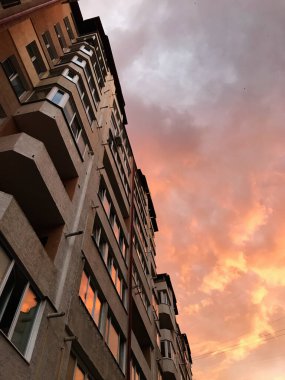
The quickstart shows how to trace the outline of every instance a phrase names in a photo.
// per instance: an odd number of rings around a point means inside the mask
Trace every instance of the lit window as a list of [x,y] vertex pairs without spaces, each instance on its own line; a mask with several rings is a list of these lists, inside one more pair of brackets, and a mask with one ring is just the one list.
[[106,332],[106,341],[115,359],[116,359],[120,366],[123,371],[124,371],[125,367],[125,341],[121,333],[120,335],[119,331],[117,327],[115,327],[113,319],[109,316],[107,321]]
[[2,63],[3,67],[4,70],[16,94],[19,97],[25,93],[26,89],[25,83],[21,74],[20,71],[18,64],[14,56],[11,56]]
[[79,293],[79,295],[81,299],[85,305],[89,313],[92,317],[99,329],[101,329],[102,320],[103,304],[102,298],[98,293],[98,289],[97,291],[96,287],[91,284],[91,279],[84,271],[82,275]]
[[42,34],[42,36],[43,40],[48,52],[51,59],[53,60],[57,58],[58,58],[58,56],[54,45],[50,34],[49,31],[47,31]]
[[145,377],[144,377],[140,368],[137,363],[133,358],[131,362],[130,371],[130,380],[145,380]]
[[87,370],[85,365],[81,359],[79,364],[79,360],[72,352],[69,358],[68,366],[66,375],[65,380],[92,380],[94,379],[93,375],[91,378],[91,373]]
[[0,286],[1,291],[0,298],[0,329],[24,356],[25,356],[39,306],[39,299],[31,288],[29,282],[21,272],[7,256],[0,246],[0,263],[1,261],[0,278],[1,281]]

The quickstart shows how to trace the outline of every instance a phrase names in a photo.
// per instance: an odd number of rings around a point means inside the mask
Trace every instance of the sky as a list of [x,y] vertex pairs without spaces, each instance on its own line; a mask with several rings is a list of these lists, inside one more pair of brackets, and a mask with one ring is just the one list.
[[137,164],[147,177],[156,211],[159,231],[156,235],[158,271],[170,273],[178,302],[179,322],[182,331],[187,333],[192,352],[194,380],[285,380],[285,95],[285,0],[116,0],[79,0],[84,18],[100,16],[106,33],[109,37],[125,100],[128,120],[127,128]]

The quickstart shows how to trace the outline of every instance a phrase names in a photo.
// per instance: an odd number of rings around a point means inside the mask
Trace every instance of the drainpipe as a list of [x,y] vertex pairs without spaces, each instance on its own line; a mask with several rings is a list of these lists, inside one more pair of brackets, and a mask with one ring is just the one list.
[[133,261],[133,247],[134,225],[134,200],[135,180],[134,182],[135,177],[136,167],[135,162],[133,157],[132,162],[132,166],[131,189],[131,194],[130,217],[130,229],[129,252],[129,258],[128,285],[128,324],[127,347],[127,352],[126,361],[127,359],[126,368],[126,376],[127,380],[131,380],[130,377],[131,353],[131,345],[132,323],[132,283]]

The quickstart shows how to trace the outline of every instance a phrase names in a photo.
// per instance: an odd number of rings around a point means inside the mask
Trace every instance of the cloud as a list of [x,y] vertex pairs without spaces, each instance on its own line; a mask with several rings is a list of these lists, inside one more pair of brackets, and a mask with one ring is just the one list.
[[[241,0],[237,1],[219,0],[180,0],[178,4],[170,0],[159,0],[155,4],[149,0],[115,2],[108,0],[94,4],[89,0],[80,0],[80,6],[86,8],[85,15],[100,15],[106,31],[109,36],[123,89],[129,123],[127,127],[137,163],[147,176],[158,218],[157,250],[158,270],[170,273],[178,301],[180,326],[187,332],[194,357],[194,373],[197,379],[230,380],[242,379],[247,380],[283,379],[285,370],[284,360],[279,354],[285,338],[277,332],[285,327],[284,289],[285,253],[285,153],[284,103],[285,93],[285,52],[283,48],[285,32],[285,4],[283,0]],[[200,354],[217,352],[199,359]]]

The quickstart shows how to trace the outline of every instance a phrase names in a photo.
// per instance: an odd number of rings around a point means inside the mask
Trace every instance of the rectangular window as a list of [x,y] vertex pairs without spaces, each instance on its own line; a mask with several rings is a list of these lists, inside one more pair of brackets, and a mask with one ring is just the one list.
[[168,294],[166,290],[163,290],[158,292],[159,298],[159,300],[161,304],[165,304],[170,305],[170,302]]
[[72,353],[71,352],[69,359],[67,371],[66,375],[65,380],[92,380],[94,379],[86,368],[86,367],[81,360],[79,362],[79,359]]
[[114,357],[119,364],[124,373],[125,367],[125,341],[122,335],[119,331],[119,330],[115,325],[113,318],[109,316],[107,320],[106,329],[106,341]]
[[[27,279],[10,259],[5,254],[2,248],[0,248],[0,258],[1,262],[0,279],[2,280],[2,284],[0,284],[0,329],[24,356],[26,353],[33,327],[39,307],[40,301],[32,289]],[[6,268],[6,275],[4,275],[4,268]]]
[[167,358],[173,359],[174,357],[174,352],[173,347],[171,341],[167,340],[162,340],[161,343],[161,351],[162,357]]
[[130,380],[145,380],[145,377],[143,375],[141,370],[139,366],[134,358],[132,358],[130,369]]
[[57,53],[54,45],[50,34],[49,31],[47,31],[42,34],[42,36],[43,40],[48,52],[51,59],[54,60],[58,58],[58,54]]
[[2,6],[4,9],[10,7],[20,4],[21,4],[21,1],[19,0],[2,0],[1,2]]
[[54,24],[54,28],[57,35],[58,40],[62,49],[67,48],[67,45],[63,34],[62,29],[59,23],[58,22],[55,26]]
[[17,96],[20,97],[24,94],[26,90],[26,86],[22,76],[20,72],[19,66],[14,56],[12,56],[8,58],[2,63],[2,65],[6,75],[8,78]]
[[70,39],[70,40],[74,40],[75,38],[70,22],[68,17],[66,17],[63,19],[68,35]]
[[39,75],[46,71],[46,67],[44,63],[37,45],[35,41],[32,41],[31,43],[26,46],[26,48],[33,64],[36,71],[38,75]]
[[83,271],[81,282],[80,286],[79,295],[81,299],[85,305],[89,313],[92,317],[96,324],[100,331],[102,322],[103,304],[102,298],[98,291],[94,285],[90,276],[89,276]]

